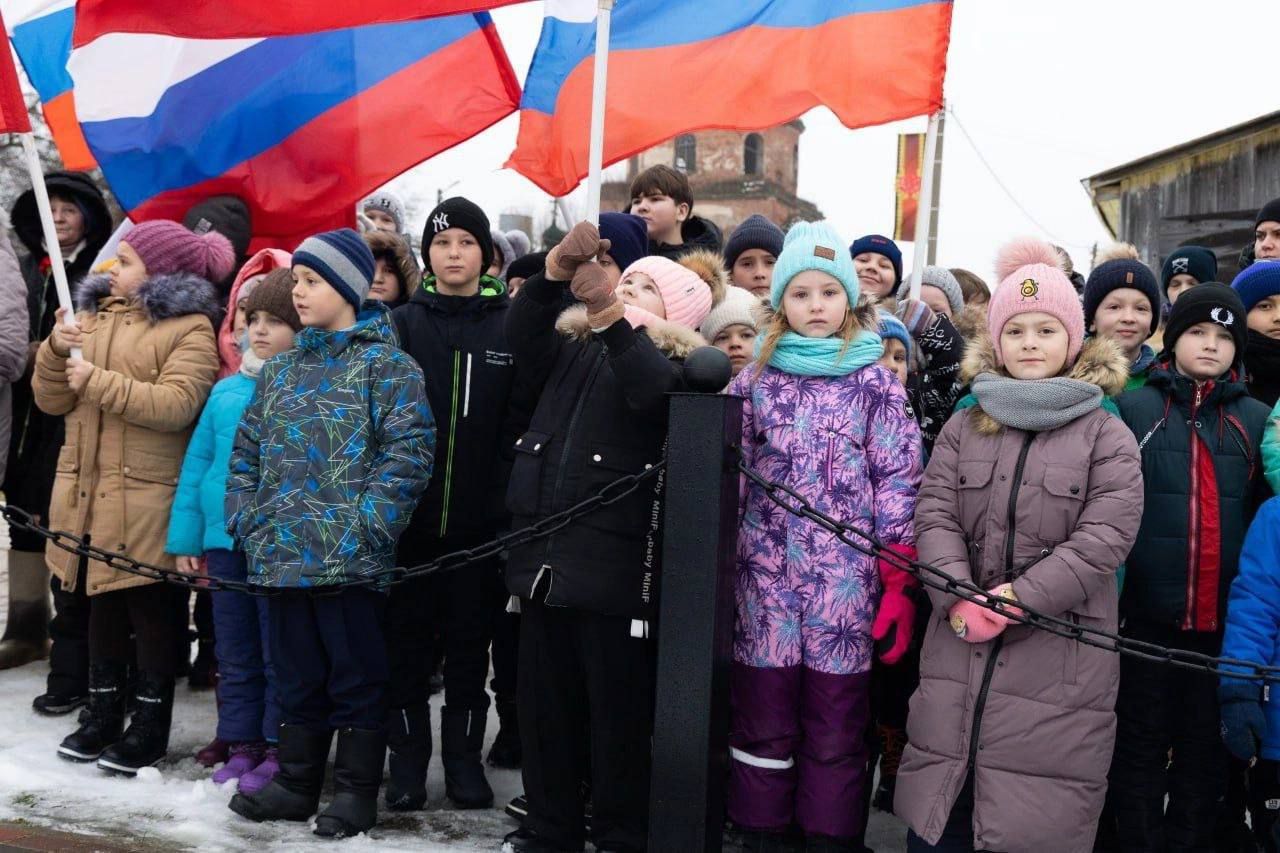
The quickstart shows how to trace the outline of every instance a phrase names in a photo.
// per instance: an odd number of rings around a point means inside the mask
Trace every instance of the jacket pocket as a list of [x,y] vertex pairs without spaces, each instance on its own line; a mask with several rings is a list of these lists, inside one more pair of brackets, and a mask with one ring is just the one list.
[[1049,464],[1045,470],[1040,524],[1037,535],[1044,540],[1055,543],[1065,541],[1073,531],[1083,508],[1087,490],[1088,470],[1082,466]]
[[531,517],[538,514],[544,456],[553,434],[530,430],[516,440],[514,446],[515,454],[507,492],[507,509],[515,516]]
[[[1063,680],[1066,685],[1078,685],[1080,643],[1074,639],[1063,640],[1066,646],[1064,663]],[[1067,613],[1065,618],[1075,626],[1080,625],[1080,617],[1074,613]]]
[[[967,531],[976,531],[982,528],[982,521],[986,513],[991,494],[991,484],[995,465],[994,461],[973,460],[975,461],[960,461],[957,466],[955,486],[957,493],[957,512],[962,528]],[[971,562],[971,570],[975,579],[979,578],[980,566]]]
[[[577,499],[585,500],[597,495],[610,485],[626,476],[638,474],[650,468],[657,461],[656,453],[635,448],[597,442],[587,448],[586,473],[583,492]],[[648,488],[641,487],[612,504],[610,510],[595,515],[595,525],[591,515],[585,516],[583,521],[590,526],[606,525],[612,529],[623,519],[622,524],[629,529],[638,529],[652,509],[653,493],[651,483]],[[611,497],[617,491],[610,489]]]

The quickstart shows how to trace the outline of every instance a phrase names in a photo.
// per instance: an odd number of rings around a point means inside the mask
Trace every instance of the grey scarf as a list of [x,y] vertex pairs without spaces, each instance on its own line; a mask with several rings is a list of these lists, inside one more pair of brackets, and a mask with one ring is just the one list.
[[971,389],[983,410],[999,423],[1009,428],[1032,432],[1041,432],[1056,429],[1099,407],[1103,397],[1102,389],[1097,385],[1079,380],[1062,377],[1033,380],[1018,380],[985,371],[972,380]]

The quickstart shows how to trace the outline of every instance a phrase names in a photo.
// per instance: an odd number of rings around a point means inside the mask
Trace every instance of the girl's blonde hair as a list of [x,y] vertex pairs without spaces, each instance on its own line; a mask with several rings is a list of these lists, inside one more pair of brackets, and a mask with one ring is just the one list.
[[[864,298],[855,306],[848,307],[842,324],[836,334],[844,343],[836,359],[842,360],[848,349],[860,333],[868,330],[878,332],[879,325],[875,318],[875,307]],[[776,350],[782,335],[792,329],[787,320],[783,309],[780,307],[773,310],[764,328],[764,337],[760,352],[754,366],[754,378],[758,378]]]

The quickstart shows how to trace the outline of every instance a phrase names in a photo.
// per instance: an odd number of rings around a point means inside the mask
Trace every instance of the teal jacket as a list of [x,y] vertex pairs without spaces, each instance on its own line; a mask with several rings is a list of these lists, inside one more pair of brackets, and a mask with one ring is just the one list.
[[1265,476],[1274,494],[1280,495],[1280,403],[1277,404],[1268,417],[1262,442],[1262,457]]

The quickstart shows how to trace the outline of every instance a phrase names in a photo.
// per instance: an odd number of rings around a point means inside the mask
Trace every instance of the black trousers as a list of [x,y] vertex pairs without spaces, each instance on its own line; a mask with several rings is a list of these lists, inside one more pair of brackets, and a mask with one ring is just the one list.
[[509,599],[504,590],[495,615],[492,654],[493,677],[490,682],[490,687],[497,702],[516,702],[520,621],[520,613],[506,613],[507,603]]
[[187,597],[187,589],[160,582],[95,595],[89,615],[89,645],[91,659],[95,662],[108,662],[128,665],[136,660],[139,671],[167,678],[175,676],[178,668],[178,630],[173,614]]
[[559,847],[579,850],[583,843],[582,780],[590,779],[593,806],[592,839],[598,847],[619,851],[646,850],[654,684],[653,642],[631,636],[631,619],[555,607],[527,600],[522,602],[518,692],[523,761],[523,778],[529,809],[524,825]]
[[[507,599],[496,557],[442,573],[401,583],[391,588],[387,617],[387,653],[391,672],[390,707],[398,709],[423,705],[428,701],[434,634],[438,632],[443,638],[445,703],[450,710],[477,712],[483,716],[491,703],[485,686],[490,664],[490,649],[499,607]],[[487,541],[483,539],[436,539],[429,548],[402,549],[399,559],[400,565],[410,566]]]
[[384,633],[386,594],[363,588],[344,588],[340,592],[320,594],[291,590],[268,598],[268,633],[283,724],[298,725],[317,731],[347,728],[382,729],[387,717],[388,669]]
[[[1215,677],[1126,656],[1121,658],[1121,674],[1117,707],[1117,739],[1109,776],[1108,812],[1114,822],[1114,843],[1118,849],[1128,851],[1214,851],[1214,828],[1226,787],[1227,753],[1221,741]],[[1216,655],[1221,649],[1221,635],[1190,632],[1142,623],[1130,623],[1122,630],[1126,636],[1164,646]]]
[[49,661],[50,668],[47,680],[47,692],[61,696],[87,696],[90,655],[89,628],[91,605],[85,591],[86,558],[81,558],[78,568],[79,577],[74,591],[65,591],[57,574],[52,575],[50,584],[53,597],[54,613],[49,629],[51,644]]
[[969,774],[961,790],[950,814],[942,835],[937,844],[930,845],[912,831],[908,829],[907,853],[984,853],[975,850],[974,843],[973,814],[974,806],[973,775]]
[[1264,853],[1280,853],[1280,762],[1262,759],[1258,761],[1250,771],[1248,779],[1248,803],[1254,837]]

